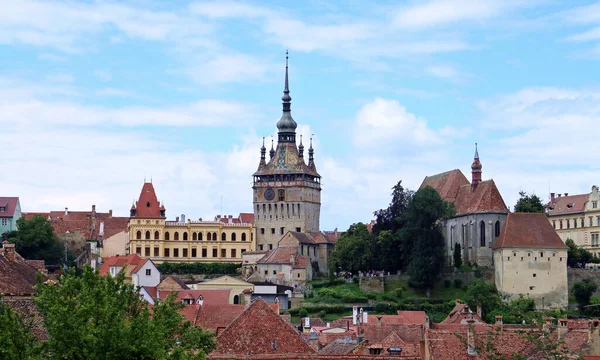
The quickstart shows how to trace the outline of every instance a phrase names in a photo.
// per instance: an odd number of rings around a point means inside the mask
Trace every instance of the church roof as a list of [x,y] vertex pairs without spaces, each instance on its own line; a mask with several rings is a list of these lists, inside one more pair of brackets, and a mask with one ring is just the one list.
[[145,182],[143,186],[138,200],[135,205],[136,206],[131,208],[136,210],[136,215],[133,217],[140,218],[164,218],[164,216],[161,216],[161,210],[164,210],[164,207],[160,205],[158,200],[152,183]]
[[430,176],[426,176],[421,185],[420,189],[430,186],[434,188],[445,201],[454,201],[457,195],[459,188],[464,185],[469,184],[469,182],[462,172],[458,169],[453,170],[447,171],[442,173]]
[[473,213],[494,213],[492,212],[508,213],[508,209],[498,189],[495,184],[494,180],[487,180],[481,182],[473,189],[470,184],[463,185],[459,189],[454,203],[456,211],[456,215],[461,215]]
[[545,214],[541,213],[509,213],[503,228],[498,239],[494,245],[494,249],[505,248],[532,248],[555,249],[566,249],[567,247],[558,235],[548,220]]

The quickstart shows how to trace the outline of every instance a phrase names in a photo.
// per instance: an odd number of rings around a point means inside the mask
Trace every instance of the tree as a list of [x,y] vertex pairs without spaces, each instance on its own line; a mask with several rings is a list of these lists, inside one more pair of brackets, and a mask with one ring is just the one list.
[[0,299],[0,358],[8,360],[35,359],[43,359],[39,354],[39,344],[31,332],[32,326],[31,321],[24,320],[23,316],[15,311]]
[[435,284],[444,265],[444,248],[445,244],[439,221],[444,218],[453,215],[453,208],[439,196],[438,192],[431,187],[429,186],[417,191],[412,198],[403,216],[404,227],[399,231],[404,245],[404,249],[409,251],[411,257],[408,267],[408,272],[411,286],[426,289],[427,296],[429,296],[431,287]]
[[567,245],[568,249],[567,265],[572,268],[577,267],[582,267],[589,262],[596,261],[591,253],[587,250],[577,246],[572,239],[568,239],[564,242]]
[[373,212],[376,217],[376,222],[373,228],[373,232],[377,237],[381,231],[389,230],[394,235],[402,226],[402,222],[401,215],[405,212],[414,192],[403,188],[402,184],[402,179],[392,188],[392,199],[388,207],[388,208]]
[[133,285],[124,283],[123,272],[115,278],[108,276],[99,277],[96,271],[87,266],[79,277],[73,269],[60,277],[57,284],[39,284],[36,288],[37,295],[34,299],[43,318],[49,338],[45,345],[46,357],[52,359],[201,359],[215,347],[212,335],[192,326],[179,312],[182,304],[174,303],[171,297],[163,302],[157,302],[152,308],[142,299]]
[[539,213],[544,213],[546,207],[542,203],[540,198],[536,194],[527,195],[527,193],[523,191],[519,192],[520,197],[514,207],[514,212]]
[[584,311],[586,306],[590,305],[592,294],[599,288],[592,280],[588,278],[580,282],[576,282],[573,287],[573,294],[578,304],[579,310],[582,314]]
[[455,244],[453,256],[454,265],[457,269],[461,267],[462,265],[462,258],[461,247],[459,243],[455,243]]
[[485,320],[491,311],[500,308],[502,300],[496,289],[495,285],[488,283],[481,279],[474,279],[468,284],[466,294],[466,301],[472,309],[476,309],[479,302],[481,308],[482,316]]
[[348,230],[340,236],[336,243],[332,256],[332,270],[335,271],[339,270],[348,271],[355,273],[359,271],[368,271],[371,267],[372,253],[371,249],[372,245],[372,235],[363,223],[357,223],[350,226]]
[[49,221],[40,215],[35,215],[29,220],[23,217],[17,220],[18,231],[9,233],[8,241],[15,244],[16,251],[26,259],[44,260],[47,265],[61,265],[64,249],[55,235],[54,230]]

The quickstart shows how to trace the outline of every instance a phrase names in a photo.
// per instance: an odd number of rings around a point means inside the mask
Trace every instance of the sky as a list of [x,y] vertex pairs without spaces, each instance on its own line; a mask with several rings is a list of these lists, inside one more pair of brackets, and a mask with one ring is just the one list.
[[0,141],[3,156],[0,162],[0,196],[20,196],[22,211],[89,210],[94,203],[99,211],[113,210],[115,216],[126,216],[144,181],[152,181],[170,220],[184,213],[189,220],[252,211],[252,174],[258,166],[263,136],[269,147],[281,110],[286,48],[288,52],[292,114],[305,141],[313,136],[317,169],[322,176],[321,228],[345,230],[351,223],[371,221],[374,211],[388,206],[392,187],[400,180],[405,187],[416,191],[425,176],[457,168],[470,178],[470,167],[477,142],[485,179],[494,179],[508,206],[512,209],[522,190],[548,200],[549,193],[586,193],[599,184],[600,62],[600,1],[502,0],[349,1],[118,1],[60,1],[0,0]]

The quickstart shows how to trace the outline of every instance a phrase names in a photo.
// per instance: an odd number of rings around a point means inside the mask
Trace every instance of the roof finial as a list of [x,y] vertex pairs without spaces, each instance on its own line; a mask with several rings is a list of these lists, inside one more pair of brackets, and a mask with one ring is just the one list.
[[282,98],[283,102],[283,111],[290,111],[290,107],[291,97],[289,94],[290,93],[289,89],[288,68],[288,63],[289,55],[288,57],[288,52],[286,49],[286,64],[285,77],[284,90],[284,94]]
[[272,146],[270,152],[270,159],[272,159],[275,155],[274,145],[274,141],[272,137]]
[[475,143],[476,149],[475,153],[475,157],[473,158],[478,159],[479,159],[478,149],[478,145],[479,144]]
[[299,152],[299,157],[302,158],[303,158],[304,144],[303,146],[302,139],[302,133],[300,136],[300,143],[298,148]]

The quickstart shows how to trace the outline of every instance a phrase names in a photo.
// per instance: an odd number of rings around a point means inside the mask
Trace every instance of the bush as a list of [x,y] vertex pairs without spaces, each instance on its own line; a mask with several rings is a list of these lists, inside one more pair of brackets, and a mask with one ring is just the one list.
[[371,300],[375,300],[377,296],[376,297],[376,293],[368,292],[370,293],[366,293],[366,295],[367,299]]
[[179,274],[196,274],[215,275],[236,274],[241,268],[241,263],[206,263],[202,262],[184,263],[174,263],[166,262],[158,265],[158,269],[162,275]]
[[312,306],[300,307],[288,310],[289,314],[293,316],[300,316],[300,310],[304,310],[308,313],[317,313],[324,310],[326,314],[337,314],[345,312],[345,307],[342,305],[329,306],[323,305],[315,305],[317,306]]
[[351,293],[344,293],[342,296],[342,300],[346,303],[364,303],[368,302],[368,300],[366,296],[362,296]]
[[355,275],[355,276],[352,277],[352,279],[353,283],[358,284],[359,282],[359,277]]
[[445,279],[444,282],[444,286],[445,288],[449,288],[451,285],[451,281],[449,279]]
[[389,303],[378,303],[374,306],[374,310],[376,313],[383,314],[396,314],[397,310],[397,306],[393,304]]
[[300,308],[299,313],[298,311],[298,316],[302,318],[307,317],[308,315],[308,310],[307,312],[306,308]]
[[474,270],[474,277],[477,278],[481,278],[482,274],[482,271],[481,270],[477,268],[477,269]]
[[324,297],[337,297],[341,296],[333,289],[329,288],[322,288],[318,290],[318,295]]
[[394,291],[394,294],[399,298],[401,298],[403,294],[403,290],[404,290],[401,286],[400,288],[396,288]]
[[461,288],[463,283],[462,279],[458,278],[456,279],[454,279],[454,287],[458,289],[460,289]]
[[329,286],[331,286],[342,285],[346,283],[345,279],[343,278],[336,278],[329,281]]
[[381,296],[383,300],[395,302],[397,300],[395,296],[392,294],[389,293],[385,293]]

